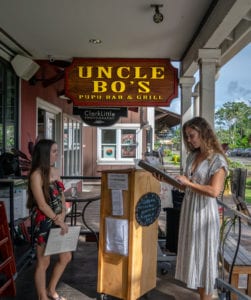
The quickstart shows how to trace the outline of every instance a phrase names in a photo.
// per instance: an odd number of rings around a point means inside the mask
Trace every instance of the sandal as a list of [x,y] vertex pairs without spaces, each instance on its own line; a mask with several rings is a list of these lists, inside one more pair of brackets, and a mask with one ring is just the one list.
[[51,295],[47,294],[47,297],[52,300],[67,300],[65,297],[58,295],[55,297],[54,297]]

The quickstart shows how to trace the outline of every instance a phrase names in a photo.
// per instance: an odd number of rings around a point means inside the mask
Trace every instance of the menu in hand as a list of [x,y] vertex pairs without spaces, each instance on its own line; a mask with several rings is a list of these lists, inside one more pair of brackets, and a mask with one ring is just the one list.
[[46,246],[44,256],[49,255],[56,254],[64,252],[75,251],[77,247],[81,226],[69,226],[68,231],[69,232],[65,234],[61,234],[61,228],[51,228],[49,234],[48,240]]
[[140,160],[138,164],[139,166],[147,171],[161,175],[166,181],[169,184],[177,188],[178,189],[183,189],[183,187],[178,180],[177,180],[172,176],[171,176],[167,173],[162,170],[161,170],[154,165],[151,164],[143,160]]

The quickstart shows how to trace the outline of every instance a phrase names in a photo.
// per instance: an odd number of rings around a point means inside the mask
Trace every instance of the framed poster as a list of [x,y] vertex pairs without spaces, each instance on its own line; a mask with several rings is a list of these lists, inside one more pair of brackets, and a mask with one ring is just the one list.
[[121,156],[124,158],[135,158],[136,156],[136,147],[135,145],[125,146],[123,145],[121,148]]
[[116,154],[115,156],[116,153],[115,150],[116,152],[116,146],[103,146],[103,157],[106,158],[115,158]]

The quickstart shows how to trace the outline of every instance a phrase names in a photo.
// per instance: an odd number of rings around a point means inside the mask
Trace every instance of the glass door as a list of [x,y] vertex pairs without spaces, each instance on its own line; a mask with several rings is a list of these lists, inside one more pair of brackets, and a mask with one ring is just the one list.
[[46,139],[51,139],[55,140],[56,134],[56,125],[55,127],[56,121],[56,115],[43,109],[39,108],[38,111],[38,133],[39,139],[48,138]]
[[55,126],[56,128],[55,123],[56,123],[55,118],[56,120],[55,114],[49,113],[51,112],[46,112],[45,116],[46,124],[47,124],[46,129],[46,138],[50,139],[55,140],[56,133]]

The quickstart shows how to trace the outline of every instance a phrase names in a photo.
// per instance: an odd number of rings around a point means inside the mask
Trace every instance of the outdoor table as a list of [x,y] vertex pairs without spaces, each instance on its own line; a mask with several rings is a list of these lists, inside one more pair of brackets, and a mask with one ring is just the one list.
[[[101,195],[98,193],[95,194],[90,192],[78,192],[77,196],[76,197],[72,197],[69,193],[65,193],[65,201],[68,202],[72,203],[72,207],[71,212],[66,216],[71,218],[71,226],[76,225],[77,217],[82,216],[82,220],[84,225],[90,232],[94,234],[98,246],[98,238],[97,234],[94,229],[93,229],[88,225],[86,221],[85,214],[87,207],[93,202],[101,199]],[[77,207],[79,203],[84,203],[83,207],[82,212],[78,212]]]

